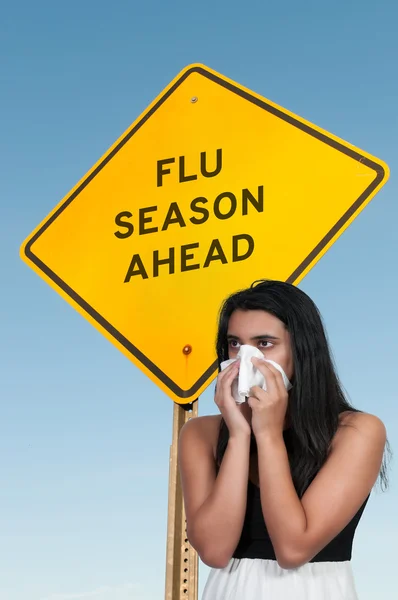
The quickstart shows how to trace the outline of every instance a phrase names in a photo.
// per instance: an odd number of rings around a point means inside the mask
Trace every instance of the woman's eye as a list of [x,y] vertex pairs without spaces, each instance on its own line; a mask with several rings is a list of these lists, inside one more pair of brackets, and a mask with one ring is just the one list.
[[232,348],[236,348],[239,347],[239,342],[236,340],[231,340],[230,339],[229,344]]
[[274,345],[268,340],[260,340],[259,343],[260,347],[263,348],[267,348]]

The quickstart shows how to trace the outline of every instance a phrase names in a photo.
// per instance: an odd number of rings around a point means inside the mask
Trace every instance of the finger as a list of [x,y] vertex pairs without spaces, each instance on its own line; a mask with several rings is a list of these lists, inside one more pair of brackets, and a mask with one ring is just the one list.
[[[219,377],[217,380],[216,389],[216,395],[215,399],[217,403],[218,395],[222,394],[220,399],[227,394],[231,395],[231,389],[232,383],[236,378],[238,374],[239,368],[239,364],[235,363],[231,363],[221,374],[220,372]],[[222,378],[220,376],[222,373]]]
[[267,392],[260,387],[258,386],[253,386],[250,390],[250,397],[254,398],[258,401],[267,400]]
[[272,370],[270,364],[265,362],[264,360],[253,357],[252,360],[253,365],[261,372],[265,379],[266,384],[267,392],[272,393],[278,391],[279,387],[277,383],[275,375],[275,370],[279,375],[279,373],[276,369]]
[[279,390],[284,392],[287,390],[286,389],[283,378],[281,373],[275,366],[270,363],[265,363],[265,364],[269,371],[271,371],[274,375],[276,384]]
[[238,371],[240,363],[240,361],[234,361],[236,362],[232,363],[222,371],[218,372],[217,380],[220,384],[226,378],[228,378],[231,373],[235,374],[236,376],[236,371]]
[[235,371],[237,372],[232,372],[228,374],[228,376],[224,378],[221,384],[221,388],[223,392],[223,394],[227,394],[225,393],[231,394],[231,391],[232,385],[234,381],[237,377],[238,370]]
[[274,375],[276,370],[270,363],[268,363],[263,359],[258,358],[256,357],[252,357],[251,360],[254,366],[264,374],[271,372],[273,376]]
[[247,400],[247,403],[252,410],[256,410],[259,404],[259,400],[255,397],[253,396],[249,396]]
[[236,361],[236,362],[230,365],[225,371],[227,371],[222,379],[223,383],[228,380],[228,381],[232,379],[236,378],[238,371],[239,373],[240,362]]

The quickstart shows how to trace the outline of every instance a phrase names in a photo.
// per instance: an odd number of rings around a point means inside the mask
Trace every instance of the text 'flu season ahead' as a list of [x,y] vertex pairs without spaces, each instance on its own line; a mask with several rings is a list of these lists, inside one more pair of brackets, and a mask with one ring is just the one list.
[[[148,206],[140,208],[135,214],[127,210],[118,213],[115,218],[115,224],[120,228],[113,233],[118,239],[123,240],[135,236],[148,235],[166,231],[170,228],[184,228],[191,224],[196,227],[216,219],[222,221],[238,216],[246,216],[249,212],[249,205],[259,213],[263,212],[264,204],[264,195],[263,186],[259,186],[255,195],[247,188],[241,190],[239,196],[229,191],[219,193],[213,201],[201,196],[194,198],[188,205],[180,206],[175,200],[167,206]],[[211,241],[204,260],[201,264],[194,252],[200,248],[200,242],[194,242],[177,247],[171,247],[161,256],[159,250],[153,250],[152,263],[144,262],[139,254],[134,254],[128,266],[124,281],[127,284],[134,276],[146,279],[164,274],[174,274],[177,268],[180,272],[190,271],[202,268],[207,268],[216,263],[226,264],[246,260],[252,255],[255,247],[254,239],[247,232],[232,236],[229,244],[223,246],[217,237]],[[216,177],[222,170],[223,162],[222,149],[217,149],[216,154],[216,167],[209,171],[206,152],[200,152],[200,174],[186,174],[185,156],[158,160],[156,166],[156,183],[158,188],[167,185],[167,177],[173,168],[178,170],[178,180],[180,184],[203,177],[208,178]]]

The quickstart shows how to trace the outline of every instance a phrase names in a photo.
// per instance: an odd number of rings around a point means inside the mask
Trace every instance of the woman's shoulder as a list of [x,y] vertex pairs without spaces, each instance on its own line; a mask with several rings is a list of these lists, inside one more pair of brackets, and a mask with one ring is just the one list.
[[385,427],[381,419],[375,415],[366,412],[360,411],[356,411],[348,410],[340,413],[340,426],[351,426],[368,427],[372,427],[380,429]]
[[185,443],[199,444],[204,445],[211,449],[214,457],[216,456],[216,450],[222,416],[220,415],[207,415],[203,416],[199,416],[191,419],[185,423],[181,430],[180,438],[185,437]]
[[386,429],[384,424],[380,418],[372,414],[360,411],[355,411],[347,410],[340,414],[338,431],[335,436],[334,443],[338,442],[343,437],[360,435],[366,437],[369,441],[373,440],[377,442],[385,442],[386,438]]

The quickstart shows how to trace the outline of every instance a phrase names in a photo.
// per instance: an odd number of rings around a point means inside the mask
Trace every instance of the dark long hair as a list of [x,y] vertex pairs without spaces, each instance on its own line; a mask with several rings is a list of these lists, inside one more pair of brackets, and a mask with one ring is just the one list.
[[[285,282],[266,280],[261,280],[253,283],[251,287],[234,293],[225,300],[221,308],[216,346],[219,368],[222,361],[229,359],[227,337],[229,320],[234,310],[263,310],[273,315],[283,322],[290,335],[294,367],[293,386],[289,393],[287,414],[289,426],[289,436],[287,446],[292,477],[297,493],[301,497],[327,458],[332,440],[339,426],[339,415],[344,411],[361,412],[350,404],[345,396],[337,376],[320,313],[312,300],[300,289]],[[229,431],[222,418],[217,448],[217,464],[220,465],[229,440]],[[388,485],[386,458],[384,457],[380,475],[381,489],[386,489]],[[255,439],[252,434],[251,453],[256,451]]]

